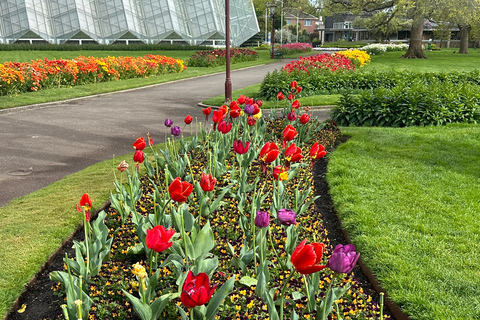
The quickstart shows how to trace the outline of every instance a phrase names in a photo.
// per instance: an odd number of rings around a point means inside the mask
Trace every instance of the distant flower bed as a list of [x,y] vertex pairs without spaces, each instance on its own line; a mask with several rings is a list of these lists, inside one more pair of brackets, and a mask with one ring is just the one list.
[[326,53],[307,57],[302,57],[298,60],[290,62],[283,67],[283,71],[291,73],[295,70],[299,71],[303,71],[308,74],[310,68],[317,69],[327,69],[331,71],[342,70],[355,70],[355,66],[349,58],[342,55],[333,55]]
[[[191,57],[186,62],[189,67],[210,67],[221,66],[226,64],[226,50],[211,50],[209,51],[198,51]],[[258,57],[258,53],[252,50],[248,49],[230,49],[230,62],[231,64],[247,61],[255,61]]]
[[183,60],[173,58],[160,55],[147,55],[143,57],[111,57],[101,58],[80,56],[71,60],[64,59],[56,60],[33,60],[29,63],[7,62],[0,64],[0,95],[8,95],[59,87],[71,86],[75,85],[151,76],[170,73],[177,73],[186,69]]
[[356,67],[362,67],[366,64],[370,62],[371,58],[369,54],[365,51],[357,49],[350,49],[348,50],[340,51],[333,54],[333,56],[342,56],[347,58],[351,60],[355,66]]
[[277,48],[285,54],[305,53],[306,52],[312,51],[313,48],[311,44],[307,43],[291,43],[289,44],[284,44],[277,47]]
[[381,55],[385,53],[387,51],[406,51],[408,48],[408,44],[387,44],[373,43],[375,44],[370,44],[361,48],[363,50],[367,52],[368,54],[373,55]]

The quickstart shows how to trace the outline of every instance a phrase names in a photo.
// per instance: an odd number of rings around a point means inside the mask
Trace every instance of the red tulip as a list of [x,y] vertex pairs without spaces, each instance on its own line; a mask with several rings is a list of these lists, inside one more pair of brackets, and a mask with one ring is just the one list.
[[181,301],[183,305],[189,308],[192,308],[206,304],[212,296],[217,285],[216,284],[210,287],[209,278],[206,273],[199,273],[197,276],[193,275],[192,271],[189,271],[186,279],[183,285],[181,296]]
[[302,91],[302,87],[297,87],[296,90],[297,93],[300,93]]
[[287,119],[290,121],[295,121],[297,117],[295,111],[293,110],[287,114]]
[[173,243],[169,241],[175,233],[174,229],[166,230],[164,226],[160,225],[146,231],[146,242],[147,248],[152,249],[157,252],[161,252],[164,251],[173,245]]
[[244,146],[243,142],[240,140],[235,140],[233,144],[233,148],[236,153],[241,154],[245,154],[248,150],[250,145],[250,141],[246,142]]
[[189,115],[187,115],[184,121],[186,123],[184,124],[189,124],[193,121],[193,117]]
[[292,162],[296,162],[302,159],[303,157],[301,148],[297,147],[294,142],[293,144],[288,147],[285,151],[285,156],[288,161]]
[[292,103],[292,109],[298,109],[300,106],[300,102],[298,100],[294,100]]
[[250,127],[251,126],[255,125],[256,121],[252,116],[249,116],[247,119],[247,123]]
[[256,105],[257,103],[258,107],[262,107],[263,103],[263,101],[261,100],[256,100]]
[[193,189],[193,185],[186,181],[181,181],[181,177],[177,177],[170,185],[168,189],[170,196],[173,201],[180,202],[185,202],[192,191]]
[[235,118],[239,117],[242,111],[239,106],[235,104],[235,105],[232,106],[230,112],[230,116],[231,118]]
[[223,110],[217,110],[213,112],[213,114],[212,121],[217,124],[221,122],[225,117]]
[[143,163],[143,162],[145,158],[144,154],[141,150],[137,150],[134,155],[133,159],[137,164],[138,165],[139,163]]
[[283,100],[285,98],[282,92],[279,92],[277,95],[277,100]]
[[223,112],[223,113],[225,116],[228,112],[228,107],[226,105],[222,105],[218,110]]
[[208,108],[202,109],[203,114],[206,115],[206,121],[208,121],[208,117],[212,110],[211,107],[206,107]]
[[294,139],[297,135],[298,134],[296,130],[293,126],[289,125],[283,130],[283,140],[286,141],[290,141]]
[[281,165],[275,166],[272,173],[275,180],[288,180],[288,171],[287,173],[288,167],[287,169],[283,166]]
[[225,121],[223,121],[219,123],[218,127],[218,131],[222,132],[224,134],[228,133],[231,129],[232,127],[232,123],[227,124]]
[[304,113],[306,114],[302,114],[301,118],[300,116],[300,121],[302,124],[306,124],[309,120],[311,116],[311,115]]
[[153,146],[154,144],[153,138],[151,137],[149,133],[147,133],[148,140],[149,146]]
[[237,100],[239,104],[243,104],[245,103],[245,99],[246,99],[245,95],[242,94]]
[[80,200],[80,207],[77,203],[76,206],[76,210],[79,212],[83,212],[83,208],[85,211],[85,218],[87,222],[89,222],[91,218],[90,212],[89,212],[93,205],[90,197],[88,193],[84,193],[86,194],[83,194]]
[[295,95],[294,95],[291,93],[289,94],[287,99],[291,101],[295,99]]
[[315,160],[323,158],[326,154],[325,147],[317,142],[315,142],[312,146],[310,150],[310,154],[313,159]]
[[245,100],[245,104],[253,105],[254,103],[254,99],[252,98],[248,98],[248,96]]
[[133,147],[137,150],[142,150],[146,147],[146,143],[143,137],[138,138],[133,144]]
[[297,87],[297,81],[292,81],[290,84],[290,88],[292,88],[292,89]]
[[253,103],[254,110],[252,114],[252,115],[256,115],[256,114],[260,113],[261,110],[260,110],[259,106],[255,103],[254,105]]
[[230,104],[229,106],[231,110],[233,108],[236,107],[234,106],[238,107],[238,102],[235,100],[233,100]]
[[278,156],[279,154],[279,149],[277,145],[275,143],[271,142],[267,142],[262,148],[260,152],[260,157],[264,162],[269,163],[273,162]]
[[213,190],[217,181],[215,178],[213,178],[212,174],[205,175],[203,172],[200,181],[200,185],[203,191],[208,192]]
[[322,257],[324,250],[324,243],[314,243],[306,245],[307,240],[303,240],[296,248],[293,252],[291,258],[292,263],[299,273],[304,274],[309,274],[314,273],[323,269],[327,266],[324,265],[320,265]]

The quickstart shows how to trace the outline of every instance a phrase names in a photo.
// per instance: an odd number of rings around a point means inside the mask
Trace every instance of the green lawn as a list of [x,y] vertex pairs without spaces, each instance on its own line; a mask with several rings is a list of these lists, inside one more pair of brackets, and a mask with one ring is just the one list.
[[480,156],[480,125],[449,125],[440,127],[378,128],[343,128],[344,133],[352,136],[348,142],[340,146],[330,156],[327,178],[329,182],[333,199],[344,227],[348,230],[353,242],[360,251],[364,260],[393,299],[414,319],[480,319],[480,271],[480,172],[477,167]]
[[458,54],[458,48],[448,48],[437,51],[424,51],[429,59],[400,59],[404,52],[386,52],[385,54],[371,57],[371,63],[358,70],[366,72],[373,70],[382,71],[386,71],[395,70],[393,71],[407,70],[421,72],[430,72],[469,71],[480,68],[480,50],[469,49],[469,53],[465,55],[463,54]]

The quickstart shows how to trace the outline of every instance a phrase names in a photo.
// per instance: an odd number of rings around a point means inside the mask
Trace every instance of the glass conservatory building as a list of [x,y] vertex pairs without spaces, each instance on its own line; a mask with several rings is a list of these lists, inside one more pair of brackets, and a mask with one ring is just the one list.
[[[90,43],[108,44],[117,43],[145,43],[149,44],[164,43],[182,43],[194,45],[210,45],[223,44],[225,39],[225,0],[0,0],[0,43],[6,44],[17,43],[37,43],[46,42],[54,44],[71,43],[81,44]],[[231,44],[236,47],[260,31],[259,29],[252,0],[230,0],[230,24]]]

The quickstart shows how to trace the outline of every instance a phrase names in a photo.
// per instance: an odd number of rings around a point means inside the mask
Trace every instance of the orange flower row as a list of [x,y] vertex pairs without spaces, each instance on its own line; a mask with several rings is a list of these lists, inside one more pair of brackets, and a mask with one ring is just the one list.
[[142,57],[107,57],[101,58],[80,56],[71,60],[62,59],[58,60],[33,60],[29,63],[7,62],[0,64],[0,95],[8,95],[57,87],[68,86],[142,77],[171,73],[177,73],[186,69],[183,60],[173,58],[159,55],[149,55]]

